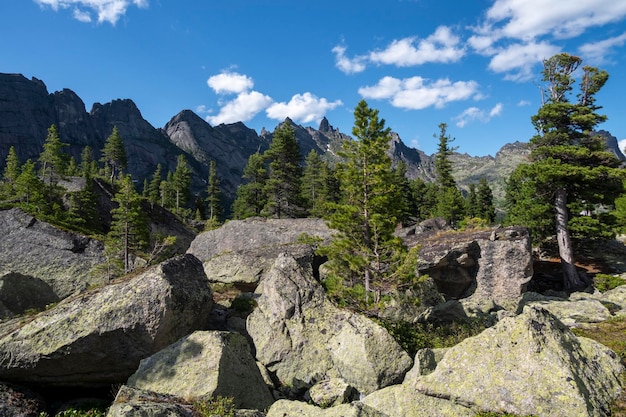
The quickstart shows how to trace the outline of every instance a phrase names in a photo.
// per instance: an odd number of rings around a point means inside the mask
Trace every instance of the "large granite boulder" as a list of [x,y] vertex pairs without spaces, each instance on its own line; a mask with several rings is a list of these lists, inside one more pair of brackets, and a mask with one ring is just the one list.
[[316,243],[325,243],[330,239],[332,232],[322,219],[273,219],[249,218],[244,220],[236,220],[230,221],[220,228],[202,233],[193,241],[188,251],[202,261],[209,280],[217,282],[230,283],[257,284],[264,273],[269,270],[280,253],[289,252],[297,258],[303,258],[313,262]]
[[123,385],[117,393],[114,401],[107,413],[107,417],[195,417],[197,414],[194,409],[193,404],[171,395],[156,393]]
[[25,322],[15,319],[0,325],[0,380],[49,385],[74,386],[103,385],[125,381],[137,368],[140,361],[195,330],[204,328],[212,308],[212,293],[200,262],[191,255],[183,255],[169,260],[136,275],[99,289],[91,290],[66,300]]
[[128,380],[127,385],[145,390],[178,396],[186,399],[208,397],[232,397],[237,408],[243,408],[264,410],[273,403],[273,399],[253,358],[250,347],[244,336],[234,333],[215,331],[197,331],[149,357],[141,361],[139,368]]
[[450,399],[478,410],[526,415],[558,417],[607,416],[609,403],[620,393],[619,374],[625,370],[617,355],[602,345],[589,339],[578,338],[562,323],[546,310],[536,307],[527,307],[520,316],[501,319],[499,323],[476,336],[465,340],[447,351],[434,372],[411,380],[405,380],[404,384],[426,395]]
[[296,395],[320,381],[332,378],[341,378],[364,394],[389,385],[401,382],[404,375],[411,366],[412,361],[385,329],[363,316],[336,307],[327,299],[321,286],[314,278],[310,266],[304,267],[288,254],[281,254],[256,289],[257,308],[247,318],[247,328],[256,350],[256,356],[284,387],[288,387]]
[[421,244],[417,269],[420,274],[427,274],[434,280],[439,290],[448,299],[458,299],[470,297],[476,301],[494,301],[499,304],[506,305],[517,302],[533,275],[531,241],[527,228],[511,227],[487,231],[451,232],[427,237],[417,243]]
[[46,309],[46,307],[59,301],[59,297],[54,292],[52,288],[46,283],[40,279],[12,272],[7,272],[0,275],[0,320],[11,318],[23,314],[28,311],[41,311]]
[[388,414],[381,412],[359,402],[355,402],[325,409],[299,401],[279,400],[268,410],[266,417],[389,417]]
[[94,267],[105,262],[103,244],[98,241],[79,234],[60,230],[47,223],[39,221],[19,208],[0,211],[0,271],[9,271],[41,279],[52,288],[57,297],[64,298],[77,291],[83,290],[91,286],[104,285],[104,276],[89,273]]

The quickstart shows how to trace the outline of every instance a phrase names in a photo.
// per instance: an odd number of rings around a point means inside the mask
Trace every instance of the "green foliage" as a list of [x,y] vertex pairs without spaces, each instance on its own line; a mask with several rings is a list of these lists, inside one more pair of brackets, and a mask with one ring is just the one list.
[[455,147],[450,147],[449,144],[455,140],[447,134],[447,123],[440,123],[439,126],[440,131],[439,136],[435,135],[433,136],[439,139],[438,149],[435,155],[435,171],[437,175],[437,182],[441,188],[456,188],[456,183],[452,175],[452,165],[450,158],[456,149]]
[[263,156],[258,152],[250,156],[243,172],[243,179],[247,181],[240,185],[237,190],[237,196],[233,206],[233,215],[237,220],[260,215],[262,210],[265,205],[267,198],[266,194],[264,190],[268,175]]
[[304,213],[301,191],[302,169],[300,165],[302,158],[291,122],[287,121],[275,130],[269,149],[264,154],[264,159],[269,161],[268,177],[264,185],[264,193],[268,197],[262,212],[267,217],[284,218],[302,217]]
[[65,174],[67,154],[63,154],[62,149],[68,144],[61,142],[57,127],[53,123],[48,130],[48,134],[43,145],[43,150],[39,157],[39,162],[41,166],[41,174],[43,181],[52,186],[54,182],[54,175],[61,176]]
[[161,192],[162,172],[162,168],[161,164],[157,164],[156,169],[151,178],[148,184],[147,193],[146,199],[147,198],[153,208],[157,204],[161,203]]
[[127,162],[127,158],[126,153],[122,139],[116,126],[114,126],[111,135],[106,139],[103,150],[101,151],[102,155],[102,161],[108,169],[110,176],[110,182],[113,183],[114,179],[126,168]]
[[232,397],[226,397],[218,396],[214,398],[205,399],[194,402],[194,411],[201,417],[209,417],[213,416],[228,417],[234,417],[236,408]]
[[47,412],[40,413],[39,417],[106,417],[107,413],[107,409],[100,407],[81,407],[77,408],[73,407],[57,413],[53,416],[50,416]]
[[252,312],[257,305],[257,302],[252,298],[239,296],[232,300],[231,306],[237,313],[241,314],[246,315]]
[[219,220],[222,214],[222,208],[220,200],[221,196],[220,185],[220,181],[217,174],[216,161],[211,160],[209,169],[209,173],[207,191],[208,196],[207,196],[206,200],[208,207],[208,219],[219,224]]
[[168,184],[170,185],[174,195],[173,208],[173,212],[179,216],[184,217],[188,213],[184,210],[190,198],[191,174],[191,170],[188,164],[185,156],[182,154],[177,157],[177,164],[174,172],[170,178],[168,175]]
[[598,273],[594,277],[593,281],[595,288],[604,293],[605,292],[626,284],[626,280],[625,280],[619,276]]
[[321,217],[326,214],[326,204],[331,201],[331,193],[329,187],[329,177],[331,174],[327,163],[323,161],[319,155],[315,150],[311,150],[305,160],[305,166],[303,172],[301,184],[302,198],[304,206],[312,216]]

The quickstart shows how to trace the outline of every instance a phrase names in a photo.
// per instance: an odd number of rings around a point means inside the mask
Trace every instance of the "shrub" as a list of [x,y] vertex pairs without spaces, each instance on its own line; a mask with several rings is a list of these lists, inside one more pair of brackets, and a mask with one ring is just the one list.
[[226,397],[218,396],[214,398],[205,399],[194,402],[194,409],[200,417],[209,417],[213,416],[228,417],[235,417],[235,410],[234,399],[231,397]]

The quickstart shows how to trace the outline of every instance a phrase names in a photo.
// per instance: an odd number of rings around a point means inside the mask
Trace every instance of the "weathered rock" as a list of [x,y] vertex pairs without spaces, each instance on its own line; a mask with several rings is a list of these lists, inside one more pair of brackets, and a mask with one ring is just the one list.
[[0,211],[0,270],[9,271],[41,279],[48,284],[59,298],[63,298],[79,290],[83,290],[91,286],[104,284],[104,277],[90,274],[91,269],[105,261],[103,254],[104,249],[102,243],[76,233],[62,231],[45,222],[41,222],[18,208]]
[[48,305],[58,302],[59,299],[50,286],[40,279],[12,272],[8,272],[0,275],[0,320],[14,317],[22,314],[28,310],[40,311],[45,310]]
[[626,284],[615,288],[606,292],[601,295],[601,300],[620,306],[622,310],[626,310]]
[[309,395],[310,399],[313,404],[324,408],[349,403],[357,399],[358,395],[355,389],[343,380],[339,378],[332,378],[328,380],[321,381],[311,387],[309,391]]
[[553,417],[606,416],[609,402],[620,393],[619,372],[624,370],[616,354],[593,343],[583,342],[548,311],[537,307],[527,307],[521,315],[513,318],[506,318],[477,336],[467,339],[448,350],[434,372],[404,383],[425,394],[450,399],[478,410]]
[[545,309],[549,311],[567,326],[573,327],[581,323],[596,323],[608,320],[612,316],[609,310],[601,301],[590,299],[571,300],[565,300],[536,301],[526,304],[532,306],[537,306]]
[[360,392],[366,394],[385,386],[400,382],[413,362],[393,339],[385,329],[362,316],[336,307],[327,299],[319,283],[314,280],[310,266],[305,268],[288,255],[282,254],[276,261],[273,267],[263,279],[257,289],[257,308],[248,316],[247,323],[248,331],[256,349],[257,359],[267,367],[283,385],[292,389],[296,394],[307,389],[320,381],[331,378],[342,378]]
[[437,324],[442,324],[466,321],[468,318],[463,306],[458,300],[449,300],[428,308],[421,313],[416,319],[421,322],[425,322]]
[[475,416],[475,413],[470,409],[446,399],[429,396],[422,394],[403,384],[387,387],[375,392],[365,397],[362,401],[364,404],[383,413],[388,416],[419,417],[468,417]]
[[0,416],[15,417],[39,417],[45,411],[46,407],[45,403],[42,397],[26,388],[8,384],[0,383]]
[[299,401],[279,400],[273,404],[267,412],[266,417],[389,417],[388,414],[383,413],[372,408],[360,402],[355,402],[325,409]]
[[228,222],[220,228],[202,233],[193,241],[188,251],[202,261],[207,275],[212,282],[256,284],[264,273],[269,270],[280,253],[288,252],[305,262],[313,262],[314,256],[313,245],[305,242],[317,239],[320,242],[327,242],[332,232],[321,219],[272,219],[251,218],[240,221],[236,220]]
[[114,401],[107,413],[107,417],[195,417],[193,405],[181,399],[171,395],[156,393],[123,385],[118,392]]
[[426,349],[421,349],[416,353],[413,366],[409,372],[405,376],[405,381],[412,381],[420,376],[432,373],[447,351],[447,348],[439,348],[435,349],[425,348]]
[[65,300],[53,308],[34,317],[30,322],[22,323],[14,320],[0,326],[0,379],[48,385],[77,386],[110,384],[125,381],[137,368],[141,359],[145,358],[193,331],[204,327],[212,307],[212,294],[201,264],[197,259],[189,255],[182,255],[151,268],[136,276]]
[[511,227],[489,231],[439,234],[422,240],[417,270],[421,274],[428,274],[436,283],[439,290],[449,299],[456,299],[470,297],[479,300],[492,300],[501,305],[515,304],[533,275],[532,262],[531,241],[527,228]]
[[127,383],[129,386],[160,393],[168,394],[188,399],[207,397],[232,397],[237,408],[265,409],[274,402],[252,355],[247,340],[242,336],[236,333],[213,331],[197,331],[142,361],[137,372],[130,377]]

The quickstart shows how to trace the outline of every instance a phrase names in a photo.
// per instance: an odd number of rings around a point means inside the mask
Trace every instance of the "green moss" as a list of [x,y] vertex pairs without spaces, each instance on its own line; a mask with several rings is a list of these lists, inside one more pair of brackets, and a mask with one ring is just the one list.
[[593,279],[594,285],[600,292],[605,292],[615,288],[619,286],[626,285],[626,281],[619,276],[597,273]]
[[228,417],[235,417],[235,410],[234,399],[231,397],[224,397],[218,396],[214,398],[205,399],[194,402],[194,411],[201,417],[209,417],[213,416]]

